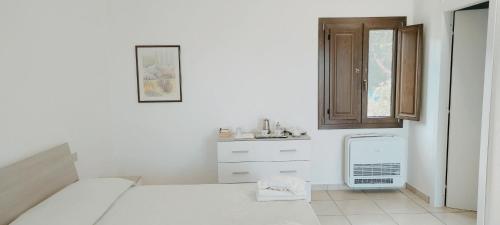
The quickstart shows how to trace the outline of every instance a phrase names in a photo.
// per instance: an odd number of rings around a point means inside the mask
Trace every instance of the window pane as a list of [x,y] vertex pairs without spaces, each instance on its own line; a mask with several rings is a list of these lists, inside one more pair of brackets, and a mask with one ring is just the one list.
[[367,106],[367,117],[387,117],[391,116],[392,94],[393,54],[394,34],[394,30],[370,30],[369,33],[368,79]]

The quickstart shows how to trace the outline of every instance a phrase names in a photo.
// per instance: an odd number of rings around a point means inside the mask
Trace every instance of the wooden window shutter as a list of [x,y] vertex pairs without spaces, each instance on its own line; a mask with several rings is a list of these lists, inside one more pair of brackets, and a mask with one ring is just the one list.
[[422,23],[417,25],[408,26],[398,29],[398,49],[397,58],[396,81],[396,109],[395,116],[399,119],[419,121],[420,117],[421,100],[422,72],[423,35],[423,27]]
[[361,77],[362,57],[363,25],[360,23],[352,23],[350,24],[327,24],[325,35],[326,35],[325,50],[326,55],[325,59],[326,63],[325,71],[327,75],[325,81],[325,85],[326,93],[330,93],[325,97],[326,111],[327,109],[325,121],[328,124],[336,125],[349,124],[357,124],[361,123]]

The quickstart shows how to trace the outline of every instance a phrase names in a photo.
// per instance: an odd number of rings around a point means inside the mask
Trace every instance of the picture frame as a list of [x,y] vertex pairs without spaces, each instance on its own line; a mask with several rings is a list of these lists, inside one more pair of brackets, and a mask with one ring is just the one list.
[[180,45],[136,45],[135,47],[138,101],[140,103],[176,102],[182,102],[182,85],[181,72],[180,49]]

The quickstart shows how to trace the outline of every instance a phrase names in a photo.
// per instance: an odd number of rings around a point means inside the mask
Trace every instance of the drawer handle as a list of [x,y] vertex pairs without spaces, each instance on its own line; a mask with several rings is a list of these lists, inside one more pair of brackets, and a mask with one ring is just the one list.
[[243,150],[239,151],[232,151],[232,153],[247,153],[250,151],[246,150]]
[[297,173],[297,171],[295,170],[283,170],[285,171],[280,171],[280,173]]
[[283,150],[280,150],[280,152],[295,152],[298,150],[294,149],[287,149]]
[[241,172],[234,172],[231,174],[236,175],[242,175],[249,174],[249,172],[248,171],[245,171]]

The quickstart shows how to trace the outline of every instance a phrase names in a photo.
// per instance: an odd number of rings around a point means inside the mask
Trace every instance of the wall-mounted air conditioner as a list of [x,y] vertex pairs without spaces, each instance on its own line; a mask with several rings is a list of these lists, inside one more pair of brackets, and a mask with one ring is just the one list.
[[349,187],[361,189],[388,188],[400,188],[404,186],[406,182],[407,168],[407,148],[405,140],[403,138],[391,135],[352,135],[345,138],[345,182]]

